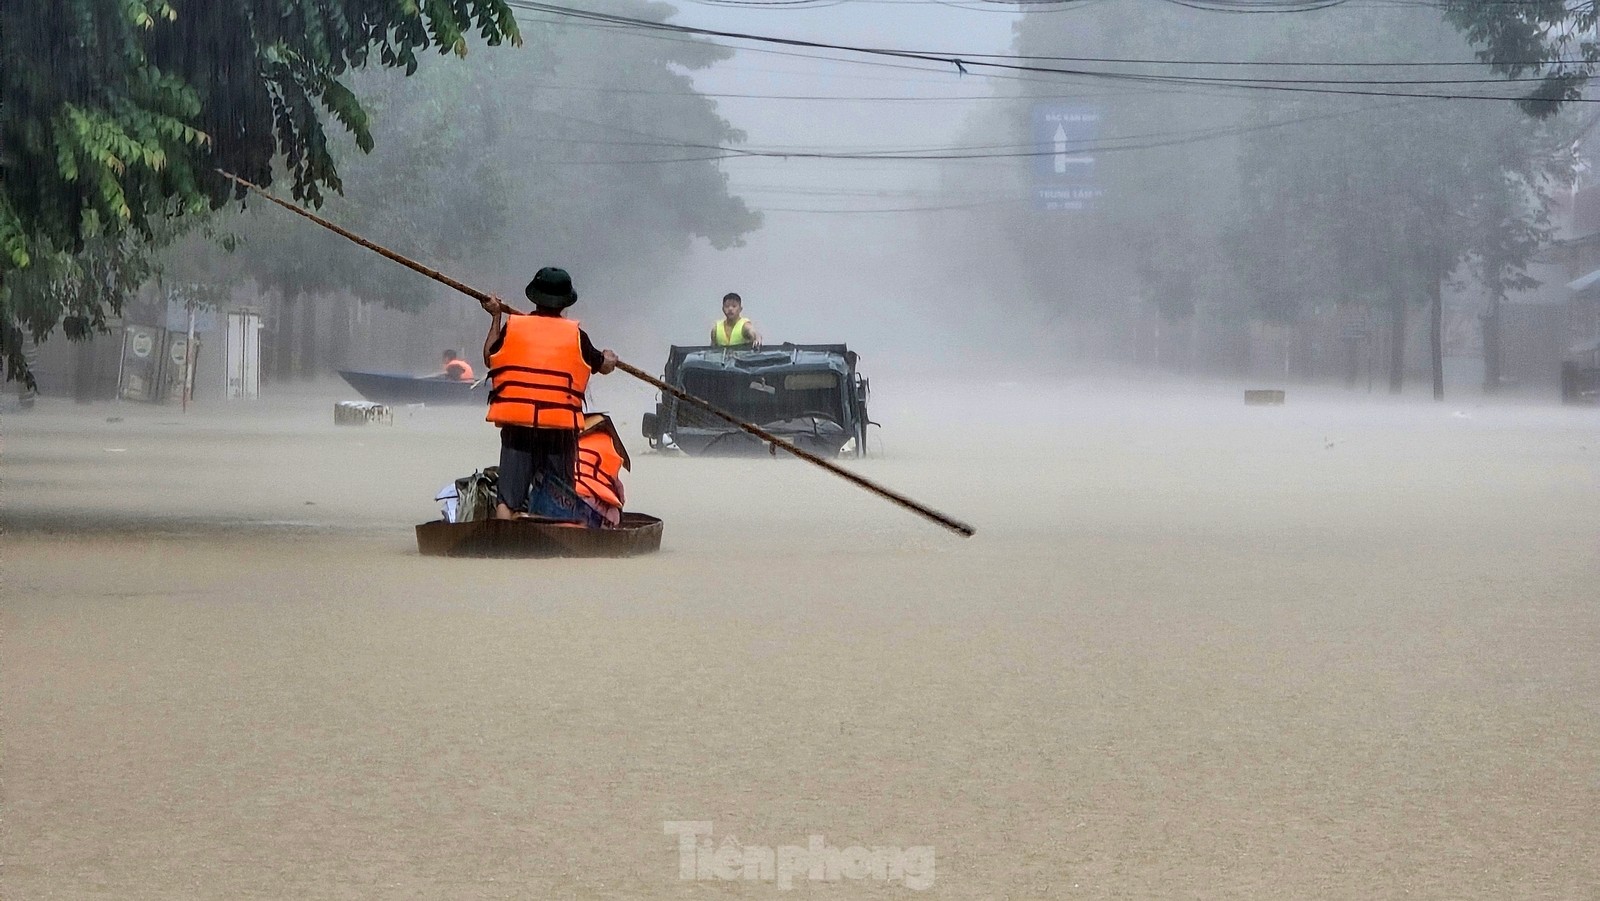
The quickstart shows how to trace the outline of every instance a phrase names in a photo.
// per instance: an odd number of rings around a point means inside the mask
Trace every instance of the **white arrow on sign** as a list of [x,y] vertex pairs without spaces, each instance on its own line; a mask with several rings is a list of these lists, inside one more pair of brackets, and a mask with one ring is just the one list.
[[1061,174],[1066,173],[1067,157],[1067,135],[1063,125],[1058,124],[1054,137],[1054,173]]

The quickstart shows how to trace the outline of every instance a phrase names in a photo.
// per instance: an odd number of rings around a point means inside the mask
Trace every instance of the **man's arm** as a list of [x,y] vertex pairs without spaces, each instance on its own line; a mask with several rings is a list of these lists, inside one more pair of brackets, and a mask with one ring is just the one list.
[[763,343],[761,335],[756,329],[753,322],[747,320],[745,327],[746,336],[753,349],[760,349]]
[[491,314],[491,321],[485,339],[483,349],[483,361],[486,368],[491,366],[490,358],[502,333],[503,325],[502,318],[505,308],[503,303],[497,297],[493,297],[488,301],[480,301],[481,306]]
[[608,374],[616,369],[617,358],[613,351],[597,349],[586,332],[580,329],[581,356],[594,374]]

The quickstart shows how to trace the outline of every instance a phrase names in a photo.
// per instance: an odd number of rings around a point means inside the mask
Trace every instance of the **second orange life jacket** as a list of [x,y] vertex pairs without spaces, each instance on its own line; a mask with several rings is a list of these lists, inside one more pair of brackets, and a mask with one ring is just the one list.
[[624,505],[625,495],[620,476],[622,470],[631,468],[631,463],[613,424],[608,417],[596,414],[586,418],[584,429],[579,438],[575,487],[579,495],[620,510]]

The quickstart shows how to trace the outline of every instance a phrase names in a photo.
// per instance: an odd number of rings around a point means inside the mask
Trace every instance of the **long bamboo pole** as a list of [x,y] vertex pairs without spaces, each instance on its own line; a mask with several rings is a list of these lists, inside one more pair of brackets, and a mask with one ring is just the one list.
[[[719,418],[762,440],[799,458],[822,468],[874,494],[926,518],[963,537],[975,535],[975,528],[801,448],[789,441],[722,410],[619,359],[617,368],[663,392]],[[216,171],[268,201],[307,219],[389,259],[480,301],[492,300],[492,296],[400,254],[368,240],[300,206],[281,199],[237,176],[221,170]]]
[[618,368],[672,396],[707,412],[770,444],[812,464],[819,466],[848,481],[965,537],[969,537],[976,532],[974,527],[944,514],[797,446],[785,439],[748,422],[742,420],[631,365],[619,360],[617,364]]

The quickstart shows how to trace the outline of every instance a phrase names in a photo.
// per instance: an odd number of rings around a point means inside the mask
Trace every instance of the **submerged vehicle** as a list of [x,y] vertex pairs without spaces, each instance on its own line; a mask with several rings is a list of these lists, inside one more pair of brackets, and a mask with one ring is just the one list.
[[[858,456],[866,456],[867,441],[869,381],[857,371],[857,355],[842,344],[781,344],[758,349],[699,346],[671,346],[662,380],[736,417],[752,423],[813,453],[831,457],[848,448]],[[730,455],[766,452],[766,442],[697,407],[664,394],[653,413],[644,415],[641,429],[653,448],[674,448],[690,455]]]
[[441,377],[420,377],[400,374],[339,370],[338,374],[367,401],[388,405],[425,404],[448,405],[487,404],[488,384]]

